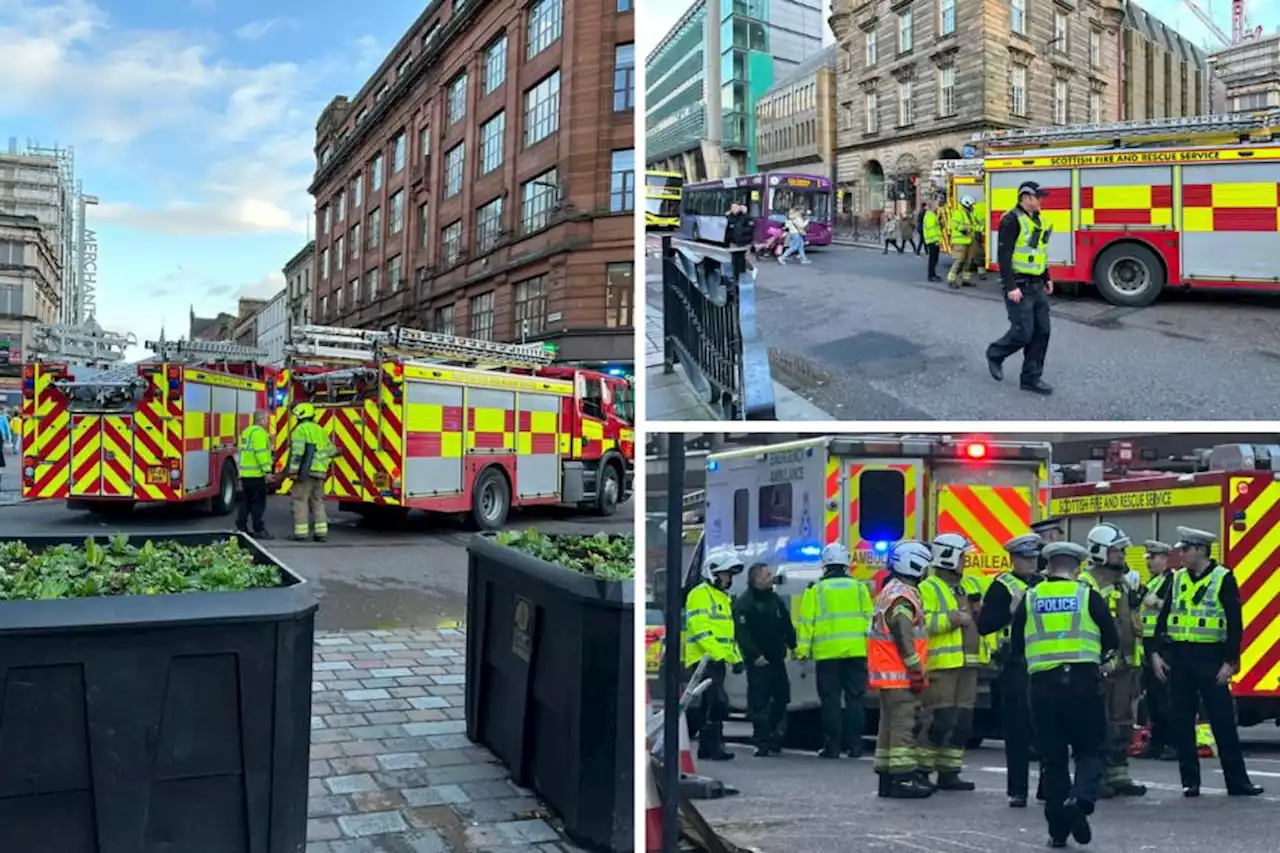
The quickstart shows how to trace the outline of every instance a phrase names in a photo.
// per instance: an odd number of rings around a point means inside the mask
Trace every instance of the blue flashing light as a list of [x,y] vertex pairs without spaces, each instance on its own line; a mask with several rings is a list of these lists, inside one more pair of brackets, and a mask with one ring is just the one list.
[[711,472],[716,472],[719,468],[719,462],[716,460],[708,459],[707,464],[707,470]]
[[792,540],[785,545],[785,558],[786,562],[813,562],[819,560],[822,550],[820,545],[811,540]]
[[876,553],[882,554],[887,552],[889,548],[889,543],[886,541],[880,540],[882,541],[877,541],[873,544],[873,548]]
[[608,375],[616,377],[621,377],[625,375],[624,369],[617,367],[608,369]]
[[815,558],[820,556],[821,550],[817,545],[808,545],[800,548],[800,553],[805,556]]

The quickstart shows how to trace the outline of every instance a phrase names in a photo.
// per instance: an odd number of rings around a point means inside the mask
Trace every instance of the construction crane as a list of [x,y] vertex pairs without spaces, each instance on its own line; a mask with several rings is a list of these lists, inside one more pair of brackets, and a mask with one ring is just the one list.
[[1194,140],[1197,144],[1240,142],[1269,142],[1280,138],[1280,108],[1256,112],[1201,116],[1166,118],[993,131],[975,134],[974,140],[983,143],[988,154],[1005,149],[1025,150],[1058,146],[1077,146],[1089,144],[1115,148],[1162,143],[1183,143]]
[[1263,26],[1258,26],[1246,33],[1247,22],[1244,0],[1232,0],[1231,27],[1231,33],[1229,37],[1194,0],[1183,0],[1183,2],[1206,28],[1226,47],[1237,46],[1248,40],[1262,36]]
[[537,344],[509,344],[399,327],[384,331],[313,325],[297,326],[285,351],[290,357],[302,361],[356,365],[366,365],[382,359],[401,358],[484,369],[521,368],[535,368],[549,365],[555,356]]

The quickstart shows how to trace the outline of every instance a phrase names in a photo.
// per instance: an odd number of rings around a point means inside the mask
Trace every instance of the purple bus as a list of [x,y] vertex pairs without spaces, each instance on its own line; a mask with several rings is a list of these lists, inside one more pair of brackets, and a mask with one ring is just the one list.
[[833,188],[829,178],[813,175],[773,172],[684,184],[681,208],[681,235],[687,238],[723,242],[725,238],[726,213],[731,203],[736,202],[747,205],[750,217],[755,221],[753,240],[759,246],[783,230],[787,212],[797,207],[810,211],[806,239],[807,246],[825,246],[830,244],[833,236]]

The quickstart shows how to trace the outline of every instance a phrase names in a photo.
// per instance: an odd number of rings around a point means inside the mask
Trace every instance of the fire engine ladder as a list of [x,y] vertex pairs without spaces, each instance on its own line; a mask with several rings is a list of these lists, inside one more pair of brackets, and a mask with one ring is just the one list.
[[1280,134],[1280,108],[1258,112],[1170,118],[993,131],[976,134],[973,140],[983,142],[988,151],[1003,149],[1029,149],[1047,147],[1081,145],[1091,143],[1121,147],[1175,141],[1191,141],[1194,136],[1205,137],[1204,141],[1269,141]]
[[37,358],[94,364],[118,363],[124,360],[128,347],[136,345],[136,337],[131,333],[123,335],[104,331],[95,322],[81,326],[62,324],[36,324],[31,348]]
[[185,365],[207,364],[211,365],[226,364],[258,364],[269,358],[269,354],[265,349],[226,342],[195,340],[167,340],[162,336],[158,341],[146,341],[145,346],[155,354],[155,361],[166,363],[177,363]]
[[383,331],[316,325],[300,325],[295,328],[286,347],[286,353],[292,358],[303,361],[320,363],[363,364],[374,362],[378,359],[379,347],[390,342],[390,333]]
[[510,367],[533,368],[546,366],[554,360],[554,355],[538,344],[514,344],[459,337],[441,333],[396,327],[390,333],[390,341],[385,347],[401,356],[434,362],[486,369],[498,369]]

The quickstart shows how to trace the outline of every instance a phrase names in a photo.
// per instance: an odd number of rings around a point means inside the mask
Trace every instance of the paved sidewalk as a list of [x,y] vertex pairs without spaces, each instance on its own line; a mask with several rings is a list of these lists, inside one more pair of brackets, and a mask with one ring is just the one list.
[[507,769],[486,749],[469,742],[464,733],[465,634],[463,629],[317,633],[315,648],[307,853],[576,853],[579,849],[563,839],[550,812],[530,792],[511,783]]

